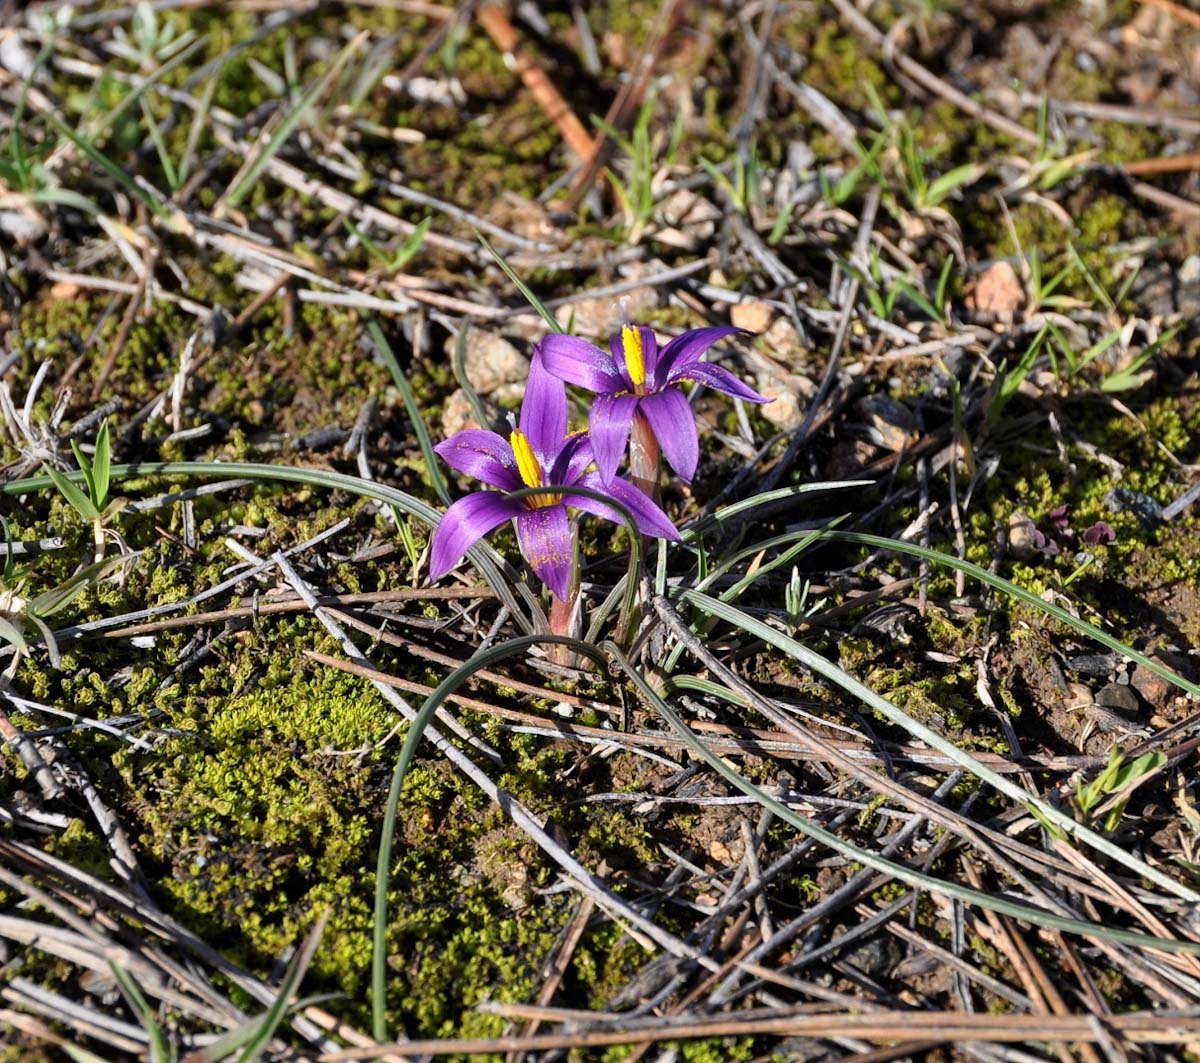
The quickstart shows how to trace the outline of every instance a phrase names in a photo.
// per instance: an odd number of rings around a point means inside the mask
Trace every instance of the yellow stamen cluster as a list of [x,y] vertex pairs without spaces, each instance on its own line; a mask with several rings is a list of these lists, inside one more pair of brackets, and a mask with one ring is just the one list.
[[640,333],[635,327],[625,324],[621,330],[622,344],[626,367],[630,380],[639,394],[643,394],[646,381],[646,370],[642,338]]
[[[544,476],[542,468],[525,433],[520,428],[514,428],[510,435],[510,441],[520,476],[526,487],[540,487],[544,485]],[[526,500],[531,507],[540,508],[561,503],[562,495],[553,494],[533,496]]]

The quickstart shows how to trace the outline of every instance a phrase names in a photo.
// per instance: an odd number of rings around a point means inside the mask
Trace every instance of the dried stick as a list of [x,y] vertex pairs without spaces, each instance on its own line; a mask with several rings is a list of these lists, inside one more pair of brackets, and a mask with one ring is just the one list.
[[555,124],[567,145],[581,160],[588,161],[595,147],[593,138],[545,73],[521,46],[519,36],[508,17],[498,6],[488,3],[477,10],[476,19],[498,48],[512,64],[524,84],[540,107]]

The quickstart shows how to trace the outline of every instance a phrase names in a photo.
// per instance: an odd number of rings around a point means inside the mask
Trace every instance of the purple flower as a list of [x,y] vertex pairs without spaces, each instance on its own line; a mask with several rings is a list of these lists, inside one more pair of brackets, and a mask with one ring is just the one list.
[[545,494],[514,500],[502,493],[533,486],[578,486],[604,492],[630,510],[642,534],[679,541],[680,536],[666,513],[625,480],[615,479],[604,484],[597,473],[586,471],[595,459],[586,433],[567,434],[567,406],[564,383],[548,374],[536,355],[532,362],[519,422],[507,441],[495,432],[477,429],[463,430],[434,448],[450,467],[499,489],[472,493],[450,505],[434,533],[431,551],[430,578],[435,581],[452,569],[478,540],[509,519],[515,519],[522,553],[537,575],[561,601],[566,601],[570,592],[575,549],[567,506],[622,524],[620,513],[608,505],[579,495]]
[[600,474],[607,482],[614,476],[627,444],[635,411],[645,417],[674,472],[689,483],[695,474],[699,456],[698,434],[693,413],[679,385],[689,380],[752,403],[771,402],[720,367],[700,360],[702,355],[715,343],[729,335],[745,331],[731,327],[710,327],[686,331],[659,351],[653,331],[647,327],[626,325],[610,340],[611,354],[578,338],[558,333],[544,337],[538,348],[547,369],[552,375],[597,393],[591,408],[589,431]]

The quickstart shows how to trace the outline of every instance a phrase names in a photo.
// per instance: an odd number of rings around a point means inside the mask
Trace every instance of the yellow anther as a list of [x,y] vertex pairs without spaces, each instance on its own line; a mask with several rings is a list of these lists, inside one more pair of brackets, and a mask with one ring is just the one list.
[[510,441],[516,461],[518,470],[522,480],[527,487],[541,487],[543,482],[543,474],[541,466],[526,435],[521,429],[517,428],[510,435]]
[[646,370],[642,339],[640,332],[635,327],[623,324],[621,332],[625,362],[631,383],[640,391],[646,383]]

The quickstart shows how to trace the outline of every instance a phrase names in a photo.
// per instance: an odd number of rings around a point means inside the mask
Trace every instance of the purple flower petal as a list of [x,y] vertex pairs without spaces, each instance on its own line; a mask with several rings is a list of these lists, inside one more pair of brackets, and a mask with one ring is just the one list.
[[774,401],[758,393],[722,367],[705,362],[698,361],[681,367],[676,367],[670,374],[670,382],[674,383],[683,380],[695,381],[713,389],[746,401],[757,403],[765,403]]
[[678,388],[670,386],[663,391],[640,400],[640,410],[645,416],[661,447],[663,454],[677,475],[686,482],[691,482],[698,464],[699,452],[698,433],[693,412],[686,398]]
[[453,469],[505,491],[511,491],[523,486],[516,468],[515,459],[510,444],[496,433],[480,429],[468,429],[458,433],[434,447],[435,452]]
[[573,558],[570,524],[563,503],[537,509],[524,511],[517,517],[517,531],[523,555],[538,576],[558,599],[566,601],[570,592]]
[[590,439],[587,433],[579,432],[568,437],[564,442],[562,448],[547,476],[547,481],[551,484],[571,485],[576,482],[585,469],[595,460]]
[[1115,530],[1107,521],[1098,521],[1088,528],[1083,534],[1083,540],[1087,545],[1108,544],[1117,542],[1117,535]]
[[[577,485],[606,493],[631,511],[638,529],[645,535],[677,541],[682,537],[667,515],[649,498],[625,480],[616,478],[605,484],[597,473],[589,473],[580,478]],[[601,502],[587,498],[568,494],[565,499],[568,505],[627,527],[625,520],[617,510]]]
[[526,512],[524,502],[511,500],[496,492],[475,492],[458,500],[447,509],[435,531],[431,546],[430,569],[430,581],[438,580],[455,566],[478,540],[509,519]]
[[576,337],[560,334],[552,334],[545,337],[538,345],[537,350],[547,371],[557,378],[600,394],[622,391],[628,387],[611,356],[599,348]]
[[589,432],[593,452],[602,477],[606,482],[614,477],[625,451],[628,442],[633,414],[639,403],[647,401],[631,394],[600,394],[593,400],[589,420]]
[[686,331],[671,341],[664,349],[658,361],[658,383],[660,387],[671,379],[676,370],[696,362],[709,348],[722,339],[733,334],[748,334],[745,330],[727,326],[714,326]]
[[521,407],[519,425],[544,465],[551,464],[561,447],[567,431],[568,416],[565,384],[546,370],[541,356],[535,351],[530,367],[523,401]]

